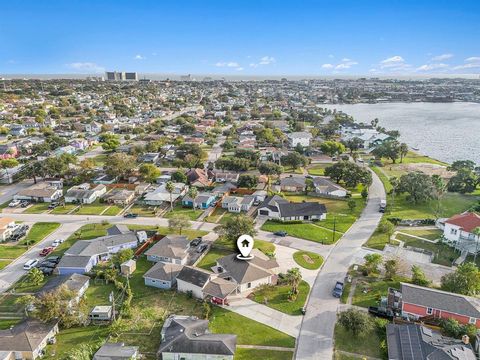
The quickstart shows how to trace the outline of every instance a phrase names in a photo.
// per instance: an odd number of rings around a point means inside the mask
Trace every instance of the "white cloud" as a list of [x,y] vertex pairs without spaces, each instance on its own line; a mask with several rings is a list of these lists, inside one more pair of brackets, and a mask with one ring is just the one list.
[[336,64],[327,63],[322,65],[321,67],[324,69],[344,70],[349,69],[353,66],[358,64],[359,63],[349,58],[343,58],[340,63]]
[[469,57],[464,60],[465,63],[461,65],[459,65],[453,68],[456,70],[473,69],[480,68],[480,57]]
[[405,65],[405,61],[401,56],[397,55],[383,60],[380,63],[380,67],[383,68],[403,67]]
[[67,67],[81,73],[100,73],[105,72],[105,68],[94,63],[90,62],[75,62],[73,63],[67,64]]
[[465,62],[480,62],[480,57],[470,57],[466,59],[465,58]]
[[327,63],[325,65],[324,63],[321,67],[325,69],[331,69],[335,66],[333,64]]
[[224,67],[237,68],[241,66],[236,62],[232,61],[231,61],[229,62],[218,62],[214,65],[217,67]]
[[432,64],[426,64],[421,66],[416,69],[418,71],[427,71],[445,69],[449,67],[449,65],[448,64],[440,63],[434,63]]
[[242,67],[238,67],[234,70],[241,71],[245,69]]
[[442,61],[447,60],[453,57],[455,55],[448,53],[447,54],[443,54],[436,56],[432,57],[432,59],[431,60],[435,62],[438,61]]
[[135,55],[134,59],[137,60],[145,60],[146,58],[145,56],[138,54],[136,55]]
[[266,56],[265,56],[261,58],[259,64],[262,65],[268,65],[272,63],[275,63],[276,61],[274,57]]

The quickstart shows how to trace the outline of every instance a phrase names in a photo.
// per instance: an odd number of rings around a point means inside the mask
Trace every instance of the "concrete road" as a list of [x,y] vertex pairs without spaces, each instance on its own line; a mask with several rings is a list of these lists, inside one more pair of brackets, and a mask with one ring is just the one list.
[[[38,258],[41,259],[39,253],[43,248],[51,245],[54,240],[60,238],[65,239],[77,230],[83,223],[73,224],[67,223],[69,224],[62,224],[58,229],[48,236],[42,241],[34,245],[26,252],[3,269],[0,273],[0,294],[4,292],[22,277],[27,271],[23,269],[23,265],[29,260]],[[52,221],[52,216],[50,216],[50,221]]]
[[208,155],[206,163],[208,165],[209,162],[214,163],[217,159],[221,157],[223,150],[222,146],[226,139],[226,137],[222,135],[220,135],[217,140],[217,142],[213,145],[212,149],[208,152]]
[[336,280],[343,280],[350,265],[356,253],[360,251],[362,244],[366,242],[375,230],[381,218],[382,214],[378,212],[380,199],[386,199],[385,190],[378,176],[372,172],[373,182],[370,188],[368,202],[360,217],[337,243],[327,258],[322,269],[319,273],[312,289],[307,306],[307,310],[303,320],[297,344],[296,355],[296,360],[328,360],[333,358],[333,335],[339,301],[331,295]]
[[3,186],[0,186],[0,204],[2,204],[8,201],[12,200],[13,196],[18,192],[23,189],[33,184],[33,180],[25,180],[20,182],[8,185]]

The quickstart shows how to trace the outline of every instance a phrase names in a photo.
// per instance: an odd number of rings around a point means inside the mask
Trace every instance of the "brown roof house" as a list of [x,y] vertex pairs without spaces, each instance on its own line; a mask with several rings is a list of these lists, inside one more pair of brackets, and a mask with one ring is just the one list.
[[39,182],[36,184],[34,184],[29,187],[19,191],[14,197],[15,200],[26,200],[36,202],[52,202],[57,200],[63,196],[62,188],[58,185],[50,182]]
[[124,189],[113,189],[112,191],[108,193],[104,196],[104,200],[108,203],[123,206],[130,204],[134,199],[135,197],[135,192],[130,190]]
[[186,173],[187,179],[190,185],[202,188],[210,186],[212,184],[212,180],[214,175],[210,170],[201,169],[195,168],[197,169],[191,169]]
[[30,319],[26,319],[7,330],[0,330],[0,352],[14,352],[14,359],[24,359],[29,360],[38,358],[42,355],[46,346],[50,339],[53,339],[58,332],[58,325],[55,323],[43,323],[37,320]]

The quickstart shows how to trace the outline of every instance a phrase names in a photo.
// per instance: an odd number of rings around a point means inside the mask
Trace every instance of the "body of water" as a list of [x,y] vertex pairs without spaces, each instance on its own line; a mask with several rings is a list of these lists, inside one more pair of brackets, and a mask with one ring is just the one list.
[[368,123],[375,118],[379,118],[379,125],[389,130],[399,130],[401,134],[401,141],[407,143],[410,147],[417,148],[419,152],[442,161],[450,163],[459,159],[468,159],[480,164],[480,104],[476,103],[390,103],[366,104],[323,105],[327,108],[342,111],[354,117],[355,121]]

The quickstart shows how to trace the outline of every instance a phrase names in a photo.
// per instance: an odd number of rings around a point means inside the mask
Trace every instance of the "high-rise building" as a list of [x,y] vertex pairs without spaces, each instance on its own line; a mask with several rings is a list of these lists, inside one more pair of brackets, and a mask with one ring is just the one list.
[[132,81],[138,81],[138,76],[137,72],[126,72],[124,73],[125,75],[125,80]]
[[115,71],[111,72],[106,72],[106,79],[109,81],[138,81],[138,74],[135,72],[122,72]]

